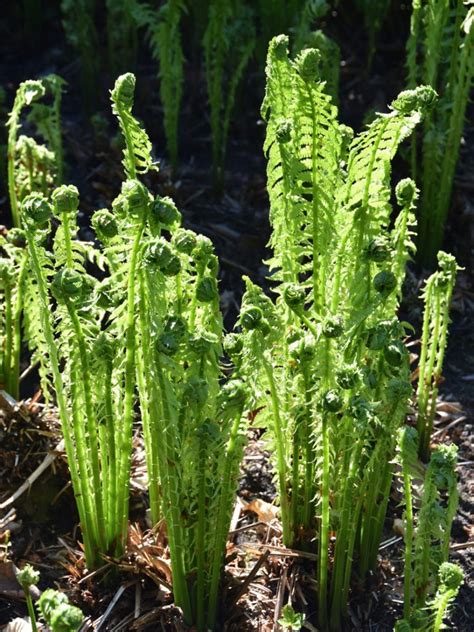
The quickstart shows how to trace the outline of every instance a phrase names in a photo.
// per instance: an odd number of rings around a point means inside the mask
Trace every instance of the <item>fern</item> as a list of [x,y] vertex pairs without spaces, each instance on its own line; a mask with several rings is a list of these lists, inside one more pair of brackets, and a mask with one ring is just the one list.
[[125,139],[125,144],[123,164],[127,177],[134,179],[137,175],[146,173],[149,170],[155,168],[153,163],[151,154],[152,148],[148,135],[131,113],[135,86],[135,75],[128,73],[118,78],[111,93],[112,105],[113,111],[116,115],[122,132]]
[[419,179],[422,191],[420,215],[419,248],[419,260],[426,265],[432,264],[442,243],[444,228],[448,214],[455,171],[463,129],[465,113],[474,71],[474,32],[472,25],[474,10],[460,0],[439,0],[433,1],[413,0],[410,35],[407,44],[408,85],[413,86],[419,81],[433,87],[440,95],[439,103],[425,119],[421,149],[421,170],[417,169],[419,149],[413,143],[412,152],[412,177]]
[[[318,543],[319,617],[321,628],[339,629],[346,611],[353,565],[362,579],[375,562],[389,496],[397,429],[404,419],[410,395],[408,355],[403,343],[404,331],[396,316],[406,264],[412,253],[413,211],[417,193],[413,181],[402,181],[395,190],[401,210],[392,229],[390,166],[400,144],[411,134],[435,96],[429,87],[401,93],[387,114],[380,114],[367,130],[356,136],[338,121],[337,111],[320,78],[320,54],[314,49],[304,49],[292,62],[288,56],[288,38],[279,36],[271,41],[266,66],[267,86],[261,114],[268,124],[265,147],[272,233],[270,240],[273,255],[269,262],[277,297],[274,303],[248,280],[240,318],[243,351],[234,358],[238,371],[252,381],[253,407],[264,410],[262,424],[266,425],[279,492],[284,544],[308,546],[315,537]],[[328,533],[337,534],[331,575]]]
[[210,0],[208,22],[203,40],[204,58],[211,123],[213,167],[213,176],[215,188],[220,189],[222,185],[222,175],[227,143],[228,130],[235,101],[236,93],[246,67],[251,57],[255,44],[255,34],[250,11],[241,1],[231,2],[224,0]]
[[67,41],[80,57],[81,80],[83,89],[82,94],[86,110],[92,110],[96,97],[96,87],[100,64],[98,34],[95,26],[96,22],[95,14],[96,6],[95,0],[61,0],[62,21]]
[[[41,190],[48,196],[53,185],[61,182],[63,170],[63,157],[60,113],[61,97],[64,81],[56,75],[49,75],[40,80],[23,82],[18,88],[12,110],[7,121],[8,133],[8,186],[13,225],[19,227],[21,223],[19,212],[19,203],[28,193]],[[28,119],[36,125],[38,132],[45,140],[50,147],[41,146],[32,138],[24,136],[17,137],[21,125],[23,111],[30,107]],[[37,102],[44,97],[50,97],[53,102],[49,105]]]
[[[405,547],[404,610],[403,620],[397,623],[396,629],[402,629],[402,624],[409,625],[424,630],[439,630],[448,605],[455,596],[462,581],[462,573],[458,567],[447,562],[451,528],[458,504],[457,480],[455,471],[457,450],[455,446],[440,445],[433,453],[425,474],[417,456],[417,432],[412,428],[405,427],[400,435],[400,460],[404,481],[404,493],[406,508]],[[423,479],[423,488],[420,507],[417,513],[416,530],[412,496],[412,479]]]
[[152,205],[154,218],[145,245],[139,285],[139,348],[137,375],[147,451],[153,521],[166,519],[173,575],[174,600],[183,610],[186,621],[195,623],[200,631],[214,628],[218,611],[218,589],[244,438],[240,427],[245,398],[243,386],[236,378],[223,385],[219,362],[222,340],[222,322],[218,306],[217,279],[217,262],[210,241],[180,227],[180,214],[169,199],[157,197]]
[[134,69],[136,63],[137,47],[137,26],[134,14],[136,0],[106,0],[105,4],[107,11],[107,36],[108,58],[109,66],[114,76]]
[[[92,568],[100,565],[104,554],[122,554],[127,534],[130,462],[135,386],[136,344],[135,322],[137,309],[135,290],[142,241],[150,205],[150,194],[136,179],[128,179],[113,206],[115,215],[104,210],[94,217],[94,222],[98,235],[104,242],[104,258],[97,255],[91,245],[77,242],[77,214],[79,199],[75,187],[63,186],[52,191],[52,206],[41,193],[31,193],[23,202],[29,258],[34,279],[27,286],[28,301],[39,308],[28,310],[27,327],[30,336],[39,324],[37,349],[44,353],[47,376],[51,375],[63,431],[71,476],[81,522],[87,564]],[[135,78],[131,74],[118,79],[113,95],[113,105],[127,140],[126,167],[132,175],[152,165],[148,138],[131,114]],[[87,260],[98,262],[109,271],[109,287],[123,301],[115,310],[101,295],[96,281],[87,274]],[[59,223],[53,241],[52,253],[43,246],[52,212]]]
[[450,303],[458,269],[455,259],[450,255],[443,252],[438,253],[439,270],[429,277],[424,288],[423,297],[425,303],[418,379],[417,398],[418,416],[417,425],[419,436],[419,454],[425,460],[429,459],[429,445],[436,409],[438,386],[440,381],[447,342]]
[[160,94],[163,107],[164,121],[164,128],[167,148],[173,170],[177,168],[178,156],[178,127],[184,80],[183,70],[184,60],[180,31],[182,16],[186,11],[186,3],[182,0],[167,0],[158,11],[152,9],[147,5],[136,5],[134,11],[135,17],[139,24],[147,27],[149,41],[153,57],[159,62]]

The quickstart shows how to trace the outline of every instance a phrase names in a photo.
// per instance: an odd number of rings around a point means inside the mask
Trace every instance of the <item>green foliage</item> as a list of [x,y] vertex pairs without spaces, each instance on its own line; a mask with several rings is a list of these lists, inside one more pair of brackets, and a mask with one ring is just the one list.
[[251,12],[241,0],[210,0],[208,21],[203,40],[205,69],[211,122],[213,166],[213,178],[216,189],[221,189],[229,125],[236,98],[236,93],[255,46],[255,32]]
[[[267,61],[267,87],[261,113],[268,125],[265,146],[272,232],[270,243],[273,253],[269,263],[277,297],[274,303],[247,279],[240,320],[244,349],[235,360],[239,374],[246,375],[252,386],[254,409],[262,409],[260,423],[267,428],[267,437],[274,459],[285,546],[306,545],[315,537],[318,542],[319,616],[321,628],[340,629],[340,618],[346,611],[352,564],[362,578],[375,562],[389,494],[397,430],[404,418],[411,392],[407,352],[403,344],[404,329],[396,317],[407,260],[413,251],[412,234],[416,188],[410,180],[398,184],[397,195],[400,211],[392,228],[390,165],[399,145],[420,122],[427,101],[433,99],[430,87],[400,94],[387,114],[379,115],[367,130],[352,139],[352,131],[338,122],[337,111],[319,79],[319,53],[305,48],[293,62],[288,57],[288,39],[281,35],[271,41]],[[336,534],[331,575],[329,564],[329,531]]]
[[[122,555],[127,535],[132,430],[137,396],[140,404],[150,484],[150,503],[153,522],[165,519],[171,559],[175,602],[182,608],[187,621],[203,631],[214,628],[218,615],[219,587],[245,437],[244,410],[247,389],[240,379],[223,376],[220,364],[223,330],[217,281],[218,264],[210,240],[181,227],[181,215],[169,197],[153,197],[136,176],[155,168],[151,156],[151,142],[132,114],[136,78],[131,73],[118,78],[110,98],[125,140],[124,165],[127,177],[111,208],[96,210],[91,221],[101,248],[77,241],[79,194],[74,185],[55,188],[49,200],[39,191],[28,194],[22,202],[24,233],[18,229],[3,246],[10,258],[1,259],[0,271],[5,282],[7,305],[15,305],[17,290],[11,289],[17,266],[26,261],[28,297],[37,310],[29,309],[28,330],[34,325],[48,380],[47,389],[54,391],[82,530],[88,568],[100,566],[104,555]],[[69,630],[75,614],[63,606],[47,620],[53,629]],[[11,348],[13,309],[9,307],[5,325],[7,333],[5,347]],[[101,268],[104,278],[99,282],[88,273],[88,261]]]
[[439,270],[431,275],[426,282],[423,292],[424,306],[424,313],[420,355],[417,394],[417,408],[418,412],[417,427],[419,435],[419,454],[426,462],[429,458],[429,443],[436,411],[438,387],[442,374],[442,370],[447,341],[450,305],[458,267],[453,256],[443,252],[438,252],[438,258]]
[[24,238],[21,234],[20,229],[12,229],[17,231],[19,246],[4,238],[0,238],[0,246],[7,256],[0,258],[0,304],[1,308],[0,327],[0,380],[1,388],[5,390],[16,399],[19,399],[19,368],[21,344],[21,312],[23,308],[23,296],[25,288],[26,274],[28,269],[27,258],[24,247]]
[[337,43],[333,40],[325,35],[321,30],[309,31],[300,31],[297,35],[294,48],[297,53],[301,52],[305,48],[313,48],[318,50],[320,54],[319,67],[319,76],[321,80],[326,82],[325,92],[332,97],[334,104],[338,103],[339,82],[340,68],[340,49]]
[[[45,196],[49,197],[54,186],[61,182],[63,171],[63,157],[60,114],[62,91],[65,82],[56,75],[49,75],[40,80],[24,82],[19,86],[8,121],[8,185],[13,224],[18,227],[22,222],[19,205],[29,193],[40,191]],[[6,257],[6,263],[11,269],[11,274],[2,277],[2,316],[0,328],[2,342],[1,347],[1,382],[14,398],[19,398],[19,366],[22,338],[25,339],[32,354],[32,361],[39,364],[43,390],[47,399],[49,389],[48,372],[43,338],[37,331],[40,319],[40,310],[36,297],[34,276],[30,274],[28,253],[25,249],[25,237],[19,228],[0,240],[0,246]],[[48,145],[41,145],[32,137],[18,134],[26,107],[29,111],[26,120],[35,126],[37,135],[42,137]]]
[[[410,36],[407,43],[408,86],[413,87],[419,83],[430,85],[436,90],[440,97],[436,107],[425,117],[421,150],[414,143],[412,149],[412,177],[420,182],[422,193],[420,215],[419,246],[418,250],[420,262],[431,266],[442,243],[444,228],[450,206],[451,194],[463,129],[465,113],[474,74],[474,31],[472,27],[474,8],[460,0],[413,0]],[[421,168],[418,169],[418,153],[421,153]]]
[[106,0],[105,4],[107,11],[107,33],[108,61],[112,76],[116,76],[125,72],[133,70],[136,64],[137,46],[137,26],[134,14],[136,0]]
[[159,62],[160,94],[163,107],[165,137],[172,168],[176,170],[178,158],[178,126],[183,88],[183,70],[184,58],[181,39],[181,26],[182,16],[186,11],[186,4],[184,0],[168,0],[157,10],[152,8],[145,4],[136,4],[134,8],[135,18],[139,24],[147,27],[149,42],[153,57]]
[[30,587],[35,585],[39,582],[40,574],[31,565],[27,564],[24,568],[17,573],[16,577],[24,592],[31,624],[32,632],[37,632],[36,619],[35,612],[30,591]]
[[38,605],[41,613],[44,620],[50,628],[52,632],[77,632],[84,621],[84,617],[80,609],[70,604],[66,595],[58,591],[51,589],[46,589],[39,598]]
[[430,605],[434,615],[433,632],[438,632],[444,627],[442,624],[450,605],[455,599],[464,580],[464,574],[459,565],[445,562],[439,567],[438,578],[438,589],[434,598]]
[[282,609],[282,616],[278,622],[284,629],[299,631],[303,625],[304,617],[303,615],[296,613],[290,604],[286,604]]
[[[457,448],[453,445],[440,445],[433,452],[425,473],[417,454],[418,439],[416,429],[405,426],[399,435],[399,459],[404,480],[405,520],[405,529],[404,608],[403,619],[397,623],[396,630],[410,629],[439,630],[448,605],[455,598],[463,578],[461,570],[456,565],[448,563],[450,532],[458,504],[457,478],[456,474]],[[415,515],[412,497],[414,485],[413,481],[419,479],[423,480],[421,503]]]
[[[49,202],[39,191],[26,196],[22,207],[33,281],[30,286],[31,302],[38,306],[34,321],[52,380],[64,437],[69,466],[83,532],[86,561],[91,568],[100,564],[102,554],[121,554],[127,531],[129,478],[135,384],[135,329],[136,311],[135,290],[138,261],[143,233],[150,205],[150,195],[142,184],[133,178],[138,171],[142,173],[152,166],[149,139],[131,114],[135,78],[129,74],[118,79],[112,94],[113,106],[126,139],[125,168],[130,177],[123,185],[121,193],[112,205],[117,227],[102,255],[91,247],[76,240],[79,196],[74,186],[56,188]],[[86,271],[87,258],[109,270],[110,291],[123,301],[116,310],[104,301],[100,291],[106,282],[99,285]],[[60,223],[54,235],[52,253],[45,248],[45,236],[49,233],[51,216]],[[110,227],[101,232],[111,235]]]
[[78,55],[80,60],[80,66],[83,98],[85,107],[91,111],[96,101],[97,85],[100,66],[99,41],[96,25],[96,4],[95,0],[61,0],[62,21],[67,41]]
[[111,93],[113,113],[117,116],[121,130],[125,140],[124,158],[123,163],[126,174],[130,179],[134,179],[138,174],[146,173],[149,169],[153,168],[153,163],[151,154],[152,148],[148,135],[131,113],[133,102],[136,78],[132,73],[126,73],[118,78]]
[[[57,185],[62,181],[63,167],[63,158],[60,111],[62,91],[65,81],[56,75],[49,75],[40,80],[28,80],[19,85],[7,124],[8,130],[8,186],[13,225],[19,227],[21,223],[18,205],[28,193],[39,190],[48,196],[53,185]],[[23,111],[27,108],[31,108],[27,119],[36,126],[37,133],[45,140],[48,146],[39,145],[34,138],[23,136],[18,137],[18,131],[21,127]],[[45,97],[50,99],[50,104],[37,102]]]
[[364,23],[368,36],[369,66],[370,64],[376,49],[376,42],[378,34],[391,4],[391,0],[356,0],[355,4],[364,15]]
[[[153,522],[165,517],[170,548],[175,602],[182,608],[186,620],[197,625],[198,630],[214,629],[217,612],[218,587],[234,500],[244,439],[241,424],[245,393],[242,383],[236,379],[224,382],[219,365],[222,341],[222,328],[216,280],[217,262],[210,241],[187,231],[184,235],[178,221],[169,226],[158,226],[157,235],[162,228],[170,230],[170,239],[154,236],[148,243],[140,280],[140,325],[138,379],[150,478],[150,495]],[[184,248],[183,236],[192,246]],[[175,260],[179,264],[170,268],[170,262]]]

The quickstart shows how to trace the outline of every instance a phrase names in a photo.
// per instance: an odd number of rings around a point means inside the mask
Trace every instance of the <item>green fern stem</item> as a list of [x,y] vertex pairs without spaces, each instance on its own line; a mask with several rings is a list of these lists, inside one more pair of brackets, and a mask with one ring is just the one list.
[[201,431],[201,435],[199,439],[199,452],[197,516],[196,539],[196,559],[197,563],[196,584],[196,622],[198,630],[205,632],[205,604],[206,588],[205,565],[206,537],[206,479],[207,451],[206,446],[208,438],[205,436],[205,432]]
[[293,435],[292,448],[292,460],[291,483],[290,510],[291,522],[294,526],[295,529],[298,529],[299,523],[298,515],[299,503],[299,468],[300,470],[299,464],[300,450],[302,446],[301,439],[301,430],[300,428],[302,421],[296,418],[295,423],[295,429]]
[[[77,369],[84,399],[87,434],[87,452],[90,459],[92,478],[92,491],[97,519],[97,542],[100,552],[104,553],[107,549],[106,542],[106,535],[107,531],[104,508],[101,463],[99,443],[99,436],[92,397],[91,373],[89,364],[88,353],[83,331],[75,305],[71,300],[65,298],[65,304],[75,335],[73,340],[79,355],[80,365]],[[69,212],[60,213],[63,230],[64,247],[66,255],[66,267],[74,270],[74,260],[72,244],[71,225]],[[73,353],[70,362],[75,361]]]
[[[333,420],[333,415],[323,410],[322,417],[322,466],[321,489],[321,521],[319,543],[319,582],[318,597],[319,611],[318,615],[320,624],[323,629],[327,629],[328,621],[327,609],[328,601],[329,546],[330,506],[330,457],[329,434],[329,422]],[[322,382],[324,389],[327,389],[331,383],[332,364],[331,351],[331,340],[327,338],[324,345],[324,354],[322,360],[324,371]]]
[[[432,315],[427,309],[427,330],[423,332],[423,341],[427,343],[430,338],[434,342],[429,349],[430,355],[426,363],[426,355],[420,358],[420,362],[419,383],[420,387],[419,394],[419,407],[417,424],[417,428],[419,436],[419,452],[421,457],[426,461],[429,457],[429,444],[435,412],[435,406],[433,406],[433,401],[435,403],[437,395],[437,377],[434,373],[434,367],[436,359],[437,343],[440,337],[441,319],[441,296],[439,292],[435,292],[434,319],[434,323],[431,329],[429,321]],[[431,301],[426,304],[431,306]]]
[[70,300],[66,299],[65,303],[75,334],[75,343],[78,349],[81,366],[79,371],[80,375],[84,399],[88,441],[87,450],[89,454],[91,464],[92,480],[92,492],[94,499],[94,504],[97,515],[97,542],[100,552],[104,552],[107,550],[105,537],[107,532],[104,510],[99,450],[99,440],[92,398],[92,389],[87,349],[81,325],[75,308],[73,304]]
[[391,449],[385,449],[385,459],[380,464],[375,471],[381,472],[381,476],[376,478],[377,484],[373,487],[378,491],[373,494],[372,524],[371,528],[365,531],[367,541],[366,548],[366,556],[362,554],[361,576],[365,577],[370,569],[375,567],[385,519],[390,494],[390,490],[393,477],[393,468],[392,464],[387,462],[388,455],[392,453]]
[[168,395],[168,390],[165,384],[164,372],[158,354],[156,354],[156,365],[159,389],[163,408],[162,413],[165,426],[165,432],[166,458],[166,462],[162,462],[161,476],[165,481],[164,486],[166,495],[164,499],[168,526],[168,534],[173,575],[173,591],[176,605],[182,608],[184,618],[187,624],[192,624],[192,607],[186,579],[182,525],[180,514],[180,497],[178,483],[178,455],[171,449],[173,439],[169,436],[173,431],[172,419],[173,415],[172,408]]
[[[141,405],[141,415],[145,446],[151,519],[153,525],[157,524],[160,518],[160,502],[159,487],[160,481],[158,456],[153,444],[153,437],[158,436],[158,432],[152,430],[152,424],[149,406]],[[140,294],[139,305],[140,337],[141,337],[139,349],[137,355],[137,383],[141,402],[147,402],[147,391],[145,375],[146,368],[151,360],[145,350],[149,349],[150,341],[148,334],[149,329],[147,321],[146,291],[144,285],[145,281],[141,272],[140,277],[139,290]],[[144,359],[147,357],[148,362]]]
[[[305,470],[303,505],[301,512],[302,518],[302,523],[305,529],[309,531],[311,529],[314,503],[314,498],[316,494],[316,487],[314,479],[315,469],[315,456],[313,444],[313,438],[312,419],[305,416],[303,432],[303,439],[305,455]],[[305,371],[304,383],[305,385],[305,403],[308,411],[312,411],[311,401],[312,401],[308,372]]]
[[340,630],[341,624],[341,614],[344,612],[343,589],[346,562],[348,558],[349,538],[349,533],[354,527],[355,523],[353,517],[353,500],[355,484],[359,475],[360,460],[363,444],[362,440],[358,439],[351,455],[350,465],[346,478],[343,474],[340,479],[345,481],[342,497],[342,505],[340,510],[341,520],[337,533],[331,589],[331,600],[330,628],[335,631]]
[[404,608],[403,612],[404,618],[408,620],[411,614],[411,596],[412,574],[413,529],[414,524],[413,519],[413,506],[411,486],[411,478],[408,469],[408,464],[402,463],[403,471],[404,491],[405,503],[405,529],[404,542],[405,546],[404,567]]
[[146,213],[144,213],[142,222],[135,236],[130,258],[129,273],[127,284],[127,311],[125,335],[125,363],[124,378],[123,423],[119,446],[117,508],[117,530],[116,553],[120,555],[123,550],[127,533],[129,494],[129,483],[131,459],[131,446],[134,411],[135,380],[136,332],[135,322],[136,314],[135,302],[137,269],[141,245],[146,219]]
[[312,195],[312,276],[314,308],[319,314],[325,302],[325,279],[321,277],[321,266],[319,254],[319,246],[318,239],[320,222],[319,215],[319,189],[317,173],[319,168],[317,150],[319,134],[318,133],[318,117],[314,103],[312,86],[304,83],[307,99],[311,107],[311,116],[312,128],[311,135],[313,142],[311,143]]
[[49,352],[57,403],[75,498],[81,523],[83,536],[86,561],[89,568],[94,568],[97,560],[97,551],[93,543],[96,530],[92,500],[89,488],[89,476],[86,466],[87,461],[84,441],[79,440],[83,435],[80,421],[73,414],[73,432],[76,440],[75,444],[71,431],[67,405],[53,330],[50,320],[50,307],[47,295],[46,283],[41,266],[33,234],[28,229],[27,234],[28,247],[31,258],[31,265],[37,281],[39,299],[42,305],[41,316],[43,332]]
[[26,253],[22,258],[18,275],[16,296],[13,320],[13,338],[11,368],[9,391],[14,398],[19,400],[19,375],[21,348],[21,322],[23,310],[24,293],[26,277],[29,269]]
[[320,535],[319,558],[319,584],[318,595],[319,611],[318,616],[321,627],[325,630],[327,627],[327,594],[329,557],[328,553],[329,541],[329,523],[330,517],[329,486],[330,462],[330,455],[328,429],[329,414],[323,412],[322,421],[322,435],[323,443],[322,452],[323,456],[322,469],[321,492],[321,524]]
[[280,502],[280,506],[284,545],[288,547],[292,546],[294,536],[291,521],[290,500],[288,496],[287,485],[288,476],[287,471],[287,463],[285,451],[285,440],[283,432],[283,425],[281,415],[280,404],[276,385],[273,373],[273,369],[264,352],[257,343],[256,347],[259,358],[264,370],[267,379],[269,383],[275,435],[276,440],[277,462]]
[[7,173],[9,197],[13,224],[14,227],[20,227],[21,223],[20,218],[16,185],[15,161],[16,155],[17,132],[19,125],[19,119],[20,111],[15,112],[15,106],[14,106],[9,124],[8,141],[8,162]]
[[116,452],[117,434],[114,425],[115,416],[114,412],[112,387],[113,369],[113,360],[107,360],[105,365],[104,386],[104,399],[107,455],[108,453],[107,476],[108,485],[106,485],[105,506],[107,518],[107,548],[112,544],[114,536],[113,531],[113,521],[116,514],[117,502],[117,456]]
[[216,518],[216,523],[214,540],[212,548],[212,558],[210,568],[209,593],[207,625],[210,630],[215,629],[217,614],[217,607],[219,591],[219,584],[228,533],[229,515],[231,507],[231,485],[234,479],[233,472],[239,464],[238,453],[238,437],[241,420],[242,408],[239,408],[234,418],[230,433],[225,456],[225,464],[222,479],[222,484]]
[[12,284],[11,279],[6,279],[4,285],[4,298],[5,320],[5,341],[4,362],[5,382],[8,392],[12,395],[11,391],[12,367],[13,343],[13,308],[12,303],[13,299]]

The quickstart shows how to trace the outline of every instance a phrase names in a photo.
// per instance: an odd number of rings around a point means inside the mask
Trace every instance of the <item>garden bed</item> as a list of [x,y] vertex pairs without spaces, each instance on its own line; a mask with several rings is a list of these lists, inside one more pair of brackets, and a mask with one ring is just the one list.
[[[0,547],[18,567],[28,561],[41,571],[40,589],[56,584],[67,592],[72,602],[81,607],[90,622],[102,623],[101,630],[186,630],[179,611],[171,604],[169,557],[160,524],[150,533],[144,445],[136,432],[132,462],[131,521],[127,554],[120,561],[111,559],[103,570],[88,574],[78,540],[78,521],[55,410],[44,409],[34,369],[22,382],[19,410],[4,402],[0,412],[0,502],[17,492],[49,454],[56,456],[32,486],[0,512]],[[196,95],[193,101],[184,100],[180,133],[181,165],[174,176],[160,148],[164,146],[155,66],[142,48],[137,69],[137,111],[145,122],[162,167],[158,175],[149,176],[150,189],[172,197],[183,215],[183,225],[212,238],[220,263],[220,295],[225,325],[230,332],[236,321],[243,291],[242,274],[268,289],[267,244],[270,233],[263,144],[264,128],[258,112],[264,85],[256,67],[249,75],[231,128],[223,197],[214,195],[211,182],[210,138],[203,79],[191,65],[185,88]],[[474,423],[474,239],[473,189],[474,128],[468,120],[455,187],[451,222],[445,237],[445,246],[465,269],[459,275],[454,297],[448,348],[435,425],[435,441],[458,444],[460,503],[452,534],[452,559],[461,562],[466,578],[450,618],[453,630],[471,631],[474,620],[474,475],[473,427]],[[222,631],[272,630],[290,593],[296,607],[312,620],[316,596],[312,553],[285,549],[273,501],[276,493],[265,445],[258,429],[252,429],[244,456],[238,499],[231,526],[223,596]],[[0,26],[0,82],[6,90],[6,111],[20,81],[54,71],[68,81],[64,99],[63,122],[67,178],[81,189],[80,238],[89,241],[91,211],[109,205],[121,180],[121,152],[110,141],[117,128],[108,112],[107,89],[113,86],[109,77],[100,88],[105,128],[95,132],[81,109],[77,62],[72,60],[57,18],[31,50],[8,22],[15,19],[14,14]],[[327,29],[342,46],[340,111],[342,121],[360,130],[366,112],[383,109],[403,87],[403,60],[409,13],[401,7],[382,32],[371,70],[367,70],[363,28],[342,12],[328,20]],[[365,586],[353,587],[347,630],[393,630],[394,621],[401,615],[403,601],[400,491],[394,484],[377,569]],[[15,589],[9,566],[0,566],[0,626],[27,612]],[[419,324],[412,340],[419,336],[421,305],[417,296],[425,275],[413,267],[409,273],[407,299],[401,307],[410,322]],[[1,189],[2,224],[9,224],[6,188]],[[394,182],[406,175],[402,162],[396,164]],[[22,369],[28,369],[28,356],[22,357]],[[107,577],[103,582],[96,581],[100,573]]]

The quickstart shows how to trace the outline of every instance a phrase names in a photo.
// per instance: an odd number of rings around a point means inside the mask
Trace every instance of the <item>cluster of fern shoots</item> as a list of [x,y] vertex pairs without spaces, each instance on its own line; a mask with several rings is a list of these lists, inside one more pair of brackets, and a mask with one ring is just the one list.
[[[347,615],[351,583],[363,581],[376,564],[396,461],[400,464],[405,492],[405,611],[399,629],[438,629],[463,577],[447,560],[450,530],[457,504],[454,448],[430,450],[429,439],[446,341],[449,305],[457,267],[451,255],[440,253],[440,270],[428,279],[417,397],[411,386],[409,357],[405,344],[409,326],[397,317],[407,263],[414,253],[416,184],[408,178],[395,185],[396,209],[392,207],[391,163],[400,145],[435,107],[436,94],[428,85],[404,92],[359,135],[338,121],[338,111],[321,77],[321,54],[308,47],[291,60],[286,35],[271,40],[266,66],[267,86],[261,113],[267,124],[265,147],[270,205],[272,298],[248,278],[235,333],[225,336],[219,305],[218,262],[210,240],[182,227],[181,215],[171,199],[150,194],[142,179],[153,168],[150,138],[132,113],[136,77],[129,73],[119,77],[111,94],[113,110],[123,134],[125,181],[111,206],[93,213],[94,244],[78,240],[79,194],[75,186],[60,184],[61,149],[58,112],[61,82],[54,78],[21,85],[10,119],[10,196],[15,226],[2,241],[2,377],[5,387],[16,397],[22,334],[39,363],[43,393],[56,403],[80,520],[87,566],[96,569],[106,557],[123,555],[127,538],[132,441],[138,403],[145,446],[152,522],[166,522],[175,602],[200,632],[215,628],[219,618],[219,589],[250,411],[258,411],[255,422],[264,428],[273,459],[284,546],[316,551],[317,619],[321,630],[340,630]],[[49,128],[45,148],[16,136],[24,107],[36,105],[52,88],[52,100],[40,110]],[[419,400],[418,435],[404,422],[411,399]],[[413,498],[421,480],[421,508],[415,513]]]

